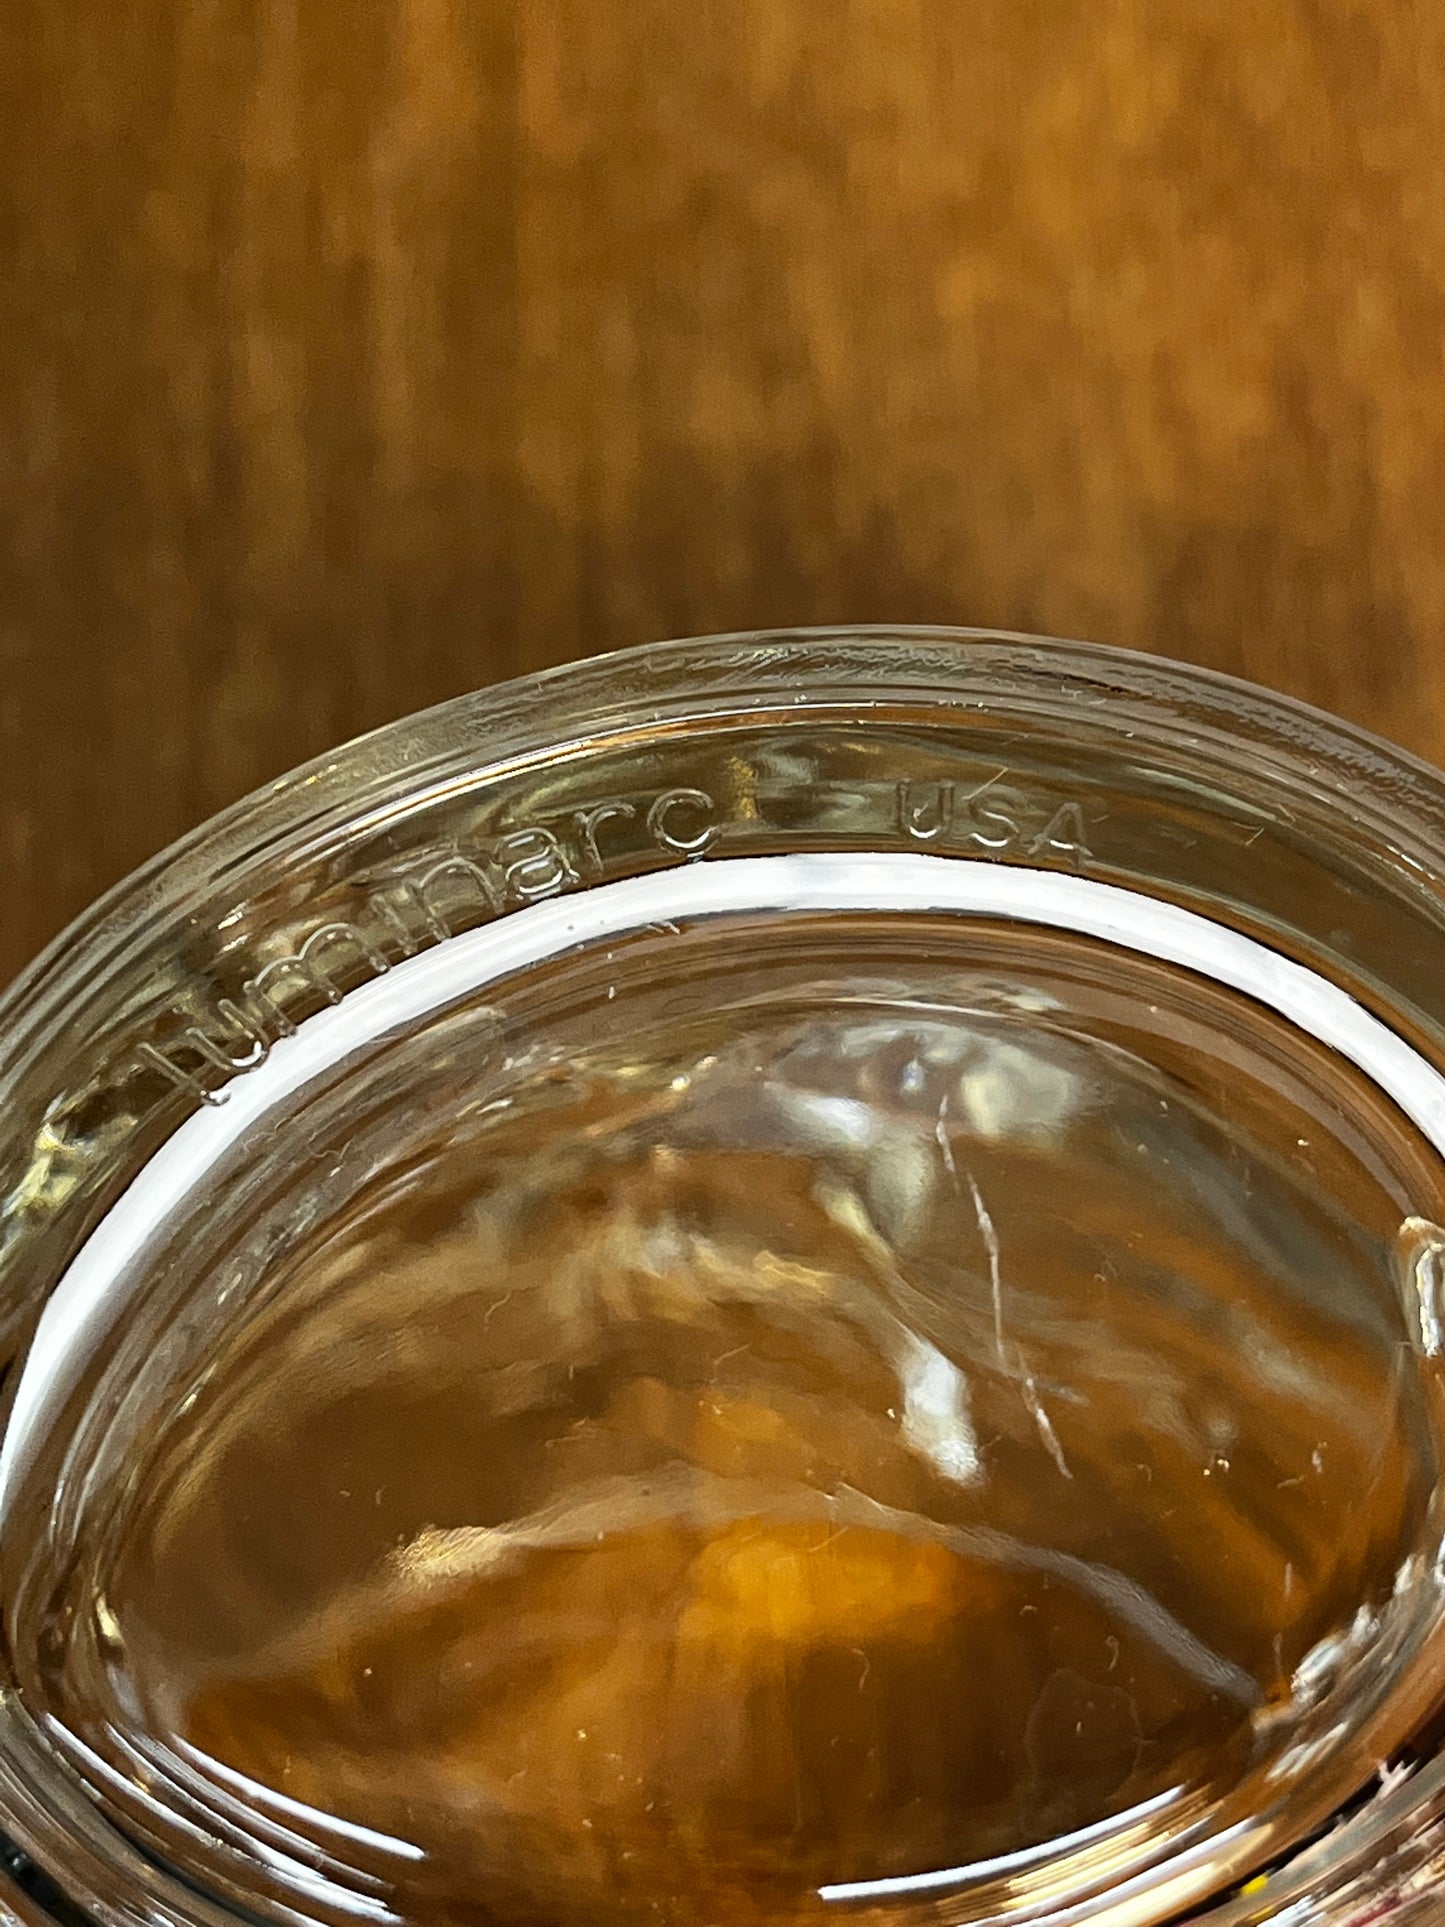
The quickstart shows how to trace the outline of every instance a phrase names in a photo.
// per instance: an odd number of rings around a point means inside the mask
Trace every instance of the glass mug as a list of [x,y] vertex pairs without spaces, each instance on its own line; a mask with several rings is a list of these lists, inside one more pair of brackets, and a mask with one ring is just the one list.
[[1440,1358],[1445,1341],[1445,778],[1351,728],[1240,684],[1136,655],[996,635],[862,630],[726,638],[643,650],[526,679],[386,728],[237,805],[104,899],[9,990],[0,1024],[6,1423],[0,1457],[0,1797],[5,1905],[25,1922],[370,1921],[479,1927],[725,1927],[725,1923],[1410,1923],[1445,1919]]

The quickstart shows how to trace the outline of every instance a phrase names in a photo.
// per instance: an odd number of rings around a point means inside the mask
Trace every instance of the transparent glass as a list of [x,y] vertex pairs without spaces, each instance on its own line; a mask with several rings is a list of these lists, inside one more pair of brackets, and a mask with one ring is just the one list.
[[506,1927],[756,1922],[1225,1924],[1436,1920],[1445,1872],[1441,1582],[1445,1235],[1445,779],[1341,724],[1241,685],[1139,656],[991,634],[862,631],[710,639],[605,658],[487,692],[384,730],[248,799],[124,885],[47,952],[0,1005],[0,1276],[7,1413],[0,1459],[0,1875],[11,1912],[33,1921],[371,1920]]

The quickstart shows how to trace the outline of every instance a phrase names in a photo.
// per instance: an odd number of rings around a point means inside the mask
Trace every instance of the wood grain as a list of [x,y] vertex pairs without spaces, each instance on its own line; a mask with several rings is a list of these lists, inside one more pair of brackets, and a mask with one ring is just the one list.
[[830,620],[965,620],[1086,635],[1207,661],[1319,700],[1429,753],[1445,756],[1445,369],[1445,8],[1413,0],[611,0],[6,0],[0,34],[0,971],[14,967],[97,890],[220,803],[332,742],[406,710],[519,669],[668,633]]

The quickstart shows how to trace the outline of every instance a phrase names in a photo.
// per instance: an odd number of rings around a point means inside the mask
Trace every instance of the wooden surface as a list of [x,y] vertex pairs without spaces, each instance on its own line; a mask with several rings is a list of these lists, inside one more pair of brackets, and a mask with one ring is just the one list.
[[98,889],[230,797],[367,725],[522,668],[673,632],[835,620],[975,621],[1086,635],[1211,662],[1322,701],[1437,757],[1445,753],[1445,8],[1431,0],[300,0],[4,0],[0,42],[0,974],[15,966]]

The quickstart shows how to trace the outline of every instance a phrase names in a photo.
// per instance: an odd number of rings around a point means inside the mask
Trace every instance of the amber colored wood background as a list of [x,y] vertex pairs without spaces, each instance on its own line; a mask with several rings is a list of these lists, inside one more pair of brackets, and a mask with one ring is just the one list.
[[0,974],[15,966],[101,886],[224,801],[334,741],[421,704],[529,666],[673,632],[839,620],[973,621],[1085,635],[1206,661],[1315,698],[1437,757],[1445,751],[1445,6],[1434,0],[2,0],[0,62]]

